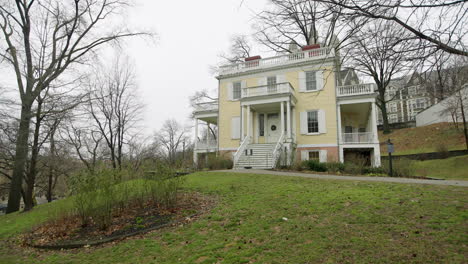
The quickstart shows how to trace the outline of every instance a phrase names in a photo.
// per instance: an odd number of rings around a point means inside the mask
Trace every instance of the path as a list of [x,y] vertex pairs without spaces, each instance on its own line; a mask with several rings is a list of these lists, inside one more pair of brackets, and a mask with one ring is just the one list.
[[425,184],[436,185],[442,185],[457,186],[468,187],[468,181],[460,180],[432,180],[420,179],[389,177],[377,177],[355,176],[324,175],[318,174],[305,173],[297,172],[289,172],[266,170],[242,169],[237,170],[219,170],[214,172],[223,172],[244,173],[263,174],[285,176],[304,177],[306,178],[323,179],[346,180],[357,181],[386,182],[397,183]]

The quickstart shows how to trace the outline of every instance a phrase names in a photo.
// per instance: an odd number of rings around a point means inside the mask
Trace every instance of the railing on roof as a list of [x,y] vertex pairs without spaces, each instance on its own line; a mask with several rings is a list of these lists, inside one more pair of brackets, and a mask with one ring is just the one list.
[[317,60],[321,59],[330,58],[335,56],[334,48],[330,47],[323,47],[325,48],[320,48],[301,51],[294,53],[276,56],[263,59],[249,61],[233,64],[226,65],[220,67],[220,75],[233,74],[253,70],[267,68],[284,65],[292,64],[305,61]]
[[370,83],[368,84],[358,84],[354,85],[338,86],[337,89],[337,96],[351,96],[358,95],[373,94],[374,92],[374,84]]

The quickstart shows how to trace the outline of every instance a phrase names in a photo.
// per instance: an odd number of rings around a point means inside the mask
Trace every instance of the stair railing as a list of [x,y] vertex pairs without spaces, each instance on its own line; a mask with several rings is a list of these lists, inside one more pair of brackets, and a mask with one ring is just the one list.
[[275,146],[272,157],[272,168],[275,168],[279,158],[281,151],[285,138],[285,134],[283,131]]
[[242,141],[241,144],[235,153],[234,156],[233,160],[234,166],[236,166],[239,159],[248,145],[250,144],[250,136],[246,136]]

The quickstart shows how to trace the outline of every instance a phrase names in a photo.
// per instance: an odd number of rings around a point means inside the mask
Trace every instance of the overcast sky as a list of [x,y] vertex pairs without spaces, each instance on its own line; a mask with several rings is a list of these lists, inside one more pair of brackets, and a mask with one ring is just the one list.
[[241,4],[242,0],[199,0],[169,1],[137,0],[136,5],[130,12],[129,23],[131,27],[142,28],[150,28],[158,34],[155,44],[142,39],[133,39],[126,47],[128,55],[133,59],[136,69],[140,94],[146,105],[144,124],[146,133],[159,129],[165,119],[174,118],[183,123],[191,124],[189,117],[191,111],[188,98],[197,90],[217,88],[217,82],[210,70],[210,65],[214,65],[219,61],[218,54],[229,49],[229,39],[234,34],[248,34],[251,30],[250,21],[254,13],[264,8],[265,0],[246,0]]

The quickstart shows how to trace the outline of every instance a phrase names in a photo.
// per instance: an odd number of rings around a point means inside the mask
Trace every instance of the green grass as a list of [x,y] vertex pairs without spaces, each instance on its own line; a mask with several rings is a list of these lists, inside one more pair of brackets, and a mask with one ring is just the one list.
[[457,179],[468,180],[468,155],[463,156],[453,157],[445,159],[441,159],[422,161],[415,161],[414,164],[417,176],[424,176],[445,179]]
[[461,123],[459,129],[455,128],[452,123],[440,123],[427,126],[410,128],[398,129],[393,130],[390,134],[384,134],[379,130],[379,139],[381,143],[381,154],[384,156],[388,155],[387,151],[386,142],[390,138],[394,144],[395,150],[394,155],[405,155],[432,152],[437,152],[439,147],[442,145],[448,150],[461,150],[466,148],[463,132],[461,128]]
[[[9,237],[10,243],[0,246],[1,263],[229,263],[464,263],[468,241],[466,235],[468,214],[466,208],[468,201],[467,189],[459,187],[339,181],[247,174],[204,172],[188,176],[186,184],[187,189],[218,196],[218,204],[210,213],[190,224],[161,230],[115,244],[101,247],[68,251],[39,251],[11,246],[16,241],[15,234],[26,231],[35,223],[45,221],[49,216],[47,211],[56,205],[42,206],[31,212],[0,217],[0,233],[3,239]],[[285,222],[282,217],[289,218]]]

